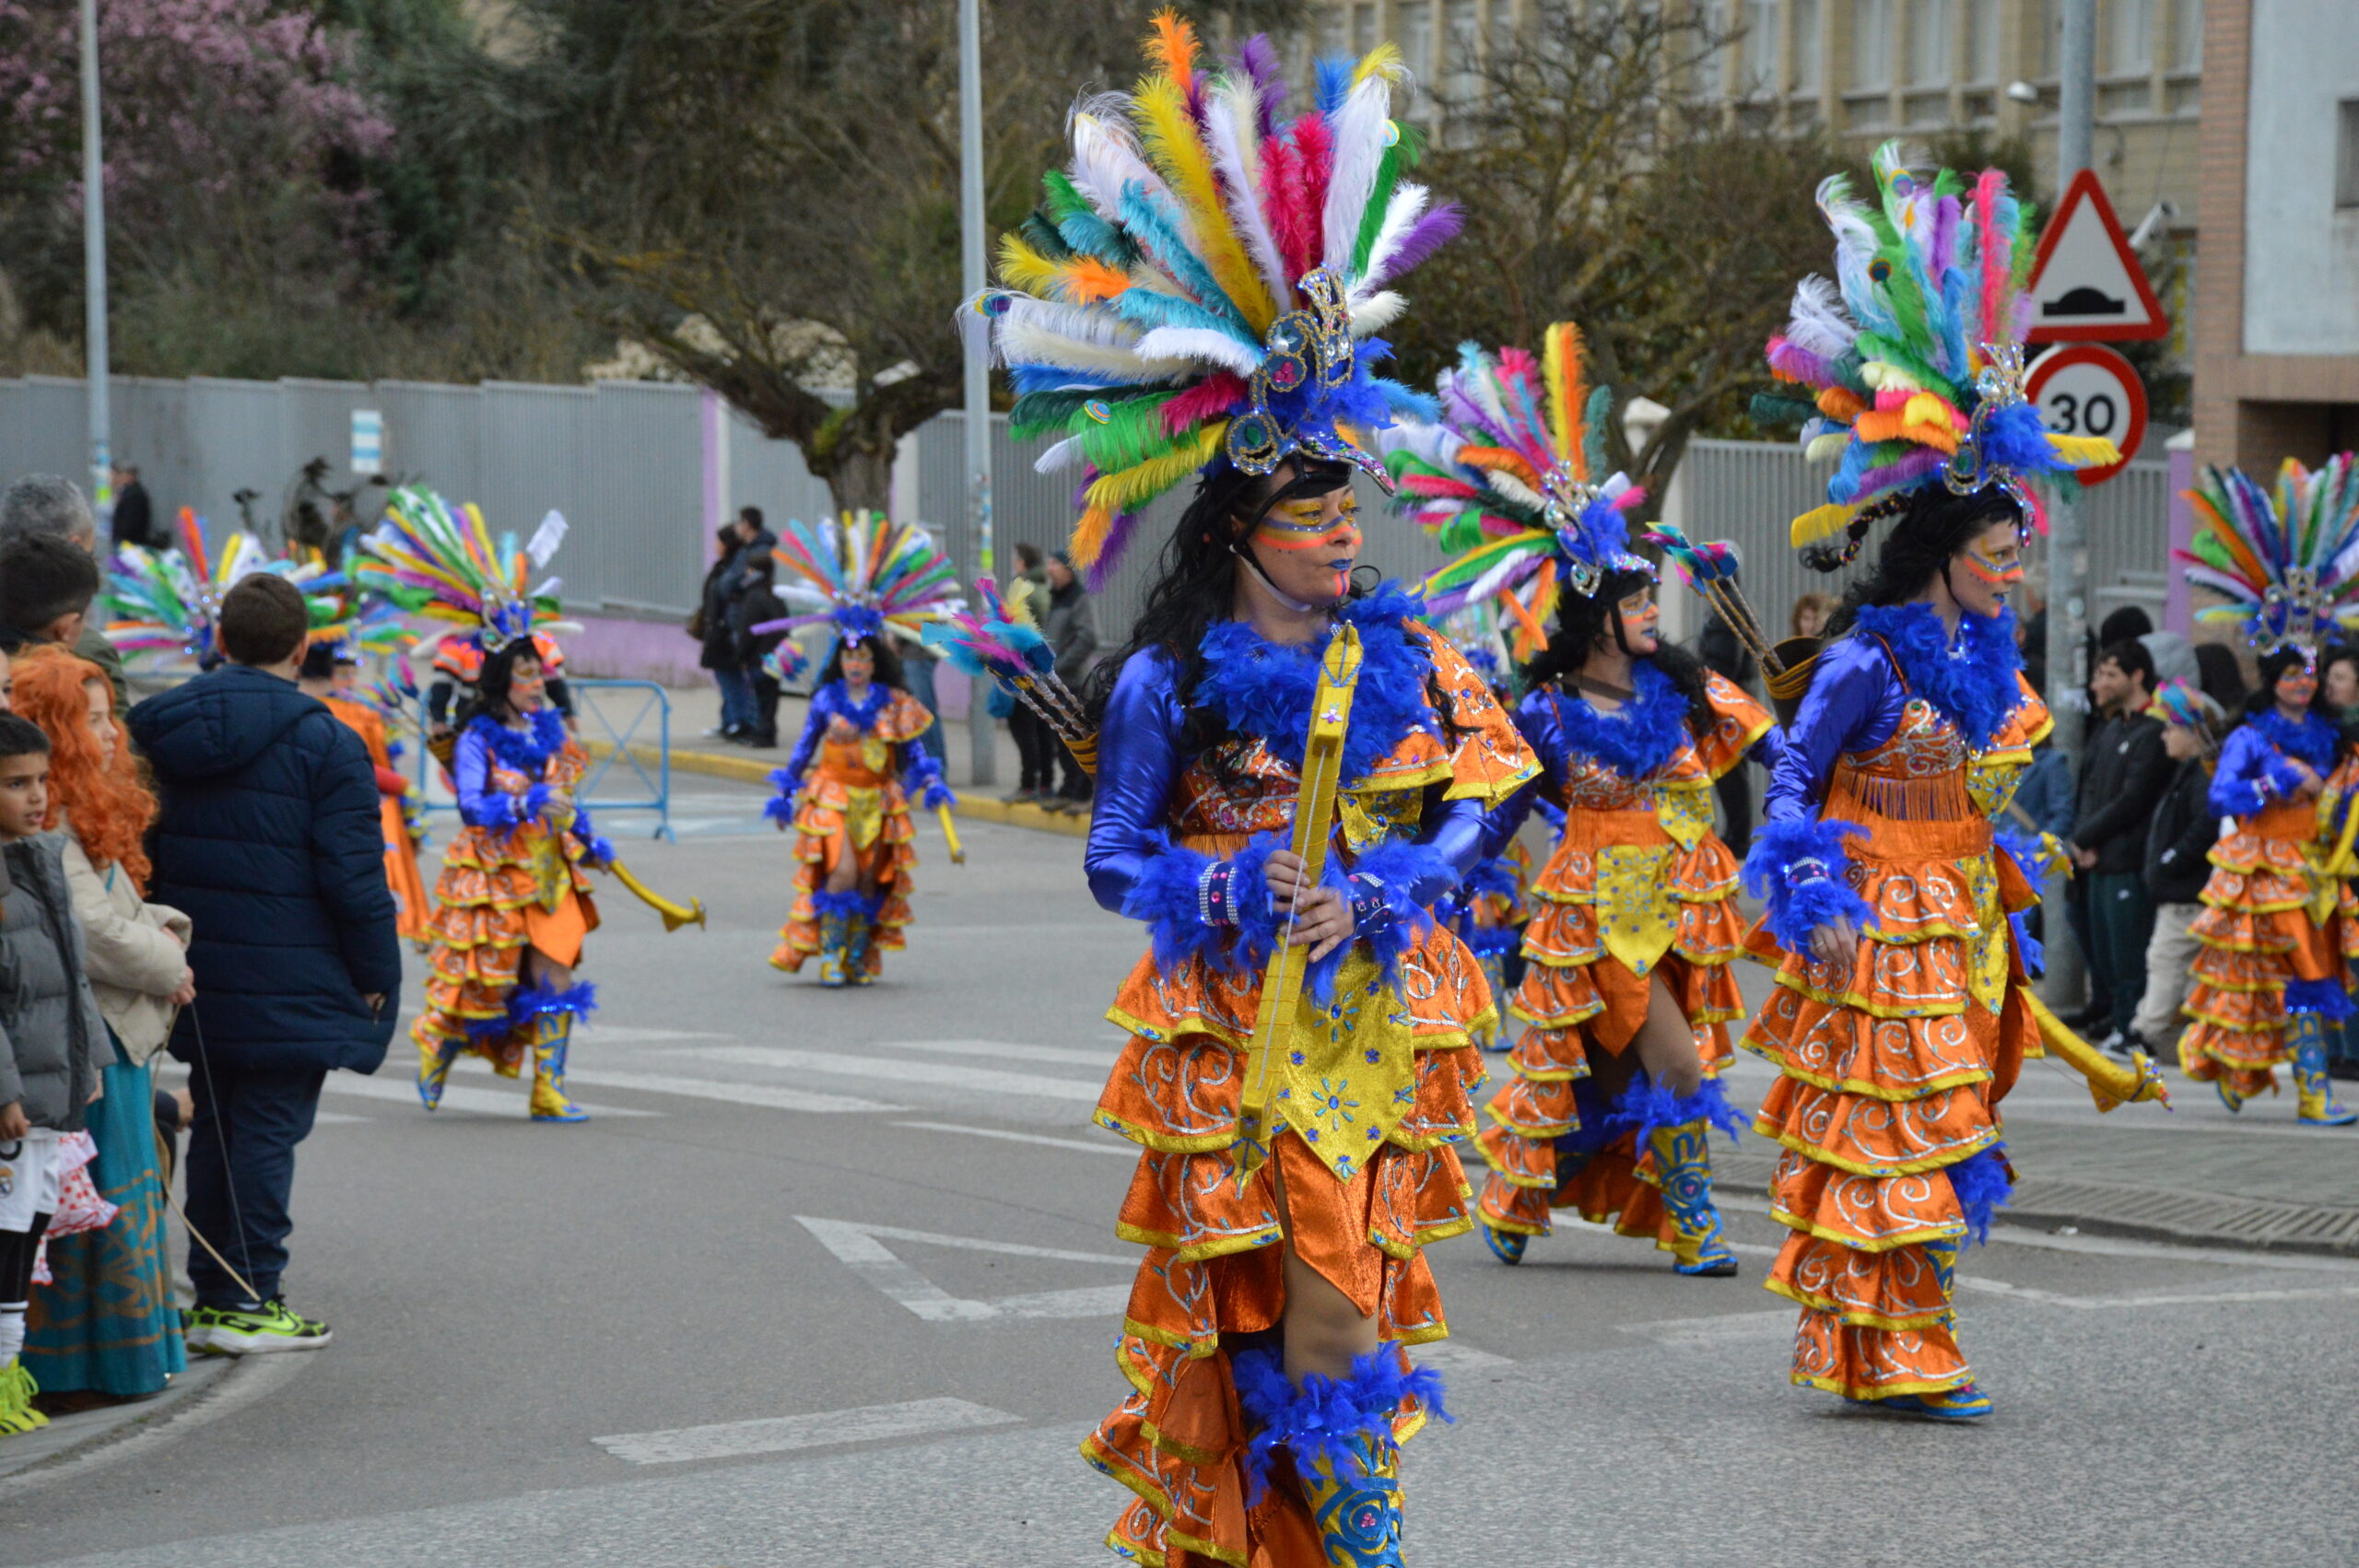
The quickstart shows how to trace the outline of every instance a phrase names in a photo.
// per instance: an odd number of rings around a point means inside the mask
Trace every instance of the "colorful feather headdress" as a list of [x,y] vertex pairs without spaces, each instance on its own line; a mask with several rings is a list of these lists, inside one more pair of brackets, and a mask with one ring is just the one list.
[[2314,473],[2290,458],[2282,464],[2273,493],[2237,469],[2206,468],[2196,488],[2185,492],[2194,509],[2196,527],[2189,550],[2175,551],[2192,584],[2218,592],[2229,602],[2199,611],[2199,619],[2241,623],[2248,644],[2262,656],[2291,647],[2311,659],[2338,628],[2359,628],[2359,461],[2348,452],[2337,455]]
[[361,589],[377,591],[409,611],[469,626],[489,649],[550,626],[560,609],[561,580],[552,578],[532,586],[531,573],[545,570],[569,532],[562,514],[550,510],[521,550],[511,533],[495,544],[479,508],[472,502],[454,509],[443,497],[422,487],[405,487],[393,490],[378,528],[360,541],[363,554],[351,564],[351,577]]
[[927,623],[942,619],[959,607],[955,570],[924,527],[863,511],[815,526],[791,520],[779,537],[773,559],[803,580],[779,582],[778,592],[797,613],[751,627],[757,636],[829,622],[839,641],[848,644],[892,634],[918,642]]
[[222,602],[234,584],[256,571],[272,571],[288,577],[303,590],[314,626],[338,608],[326,592],[335,585],[323,562],[274,559],[255,537],[233,532],[217,556],[206,546],[204,520],[188,508],[182,508],[175,522],[176,544],[158,553],[141,546],[122,546],[111,562],[103,599],[110,620],[104,635],[124,655],[147,653],[192,659],[207,668],[219,658],[216,628]]
[[361,585],[349,571],[328,572],[323,557],[314,549],[301,564],[313,574],[303,581],[311,619],[310,644],[336,646],[340,655],[357,662],[362,655],[395,656],[417,642],[418,638],[403,622],[401,607],[392,600]]
[[1984,170],[1970,185],[1946,169],[1923,183],[1901,166],[1897,141],[1878,147],[1872,161],[1881,201],[1873,207],[1853,201],[1840,174],[1821,182],[1817,203],[1836,238],[1835,283],[1814,275],[1797,286],[1789,325],[1766,345],[1771,372],[1814,393],[1810,404],[1779,395],[1755,399],[1755,414],[1766,424],[1804,420],[1802,439],[1811,458],[1841,457],[1824,505],[1793,520],[1791,543],[1823,570],[1853,559],[1871,523],[1934,482],[1961,496],[1996,484],[2017,498],[2028,529],[2045,529],[2045,508],[2032,486],[2064,482],[2079,470],[2118,462],[2120,453],[2102,439],[2050,434],[2024,393],[2025,330],[2031,303],[2024,291],[2033,256],[2032,214],[1998,170]]
[[2193,730],[2208,750],[2216,745],[2219,731],[2226,717],[2218,702],[2186,679],[2176,678],[2163,682],[2145,712],[2167,724]]
[[1492,599],[1522,630],[1519,643],[1542,649],[1560,589],[1589,596],[1614,572],[1655,573],[1651,563],[1631,552],[1626,515],[1645,496],[1622,474],[1604,474],[1604,429],[1613,404],[1610,388],[1588,386],[1579,331],[1565,322],[1547,328],[1541,358],[1512,345],[1489,354],[1471,343],[1462,346],[1461,364],[1438,378],[1439,421],[1398,426],[1388,456],[1402,508],[1429,532],[1450,559],[1424,584],[1428,608],[1438,615]]
[[1391,90],[1405,73],[1389,43],[1358,62],[1320,62],[1314,106],[1295,119],[1281,118],[1286,90],[1274,47],[1258,34],[1220,67],[1204,69],[1192,27],[1166,10],[1145,46],[1152,68],[1133,91],[1085,98],[1070,115],[1071,164],[1044,175],[1045,204],[1002,241],[999,288],[978,299],[1016,393],[1012,432],[1062,437],[1036,463],[1041,473],[1078,467],[1082,475],[1071,556],[1095,587],[1112,570],[1146,505],[1206,465],[1224,460],[1247,474],[1266,474],[1294,454],[1351,463],[1389,486],[1389,476],[1367,451],[1368,433],[1425,403],[1406,388],[1370,373],[1390,349],[1375,333],[1398,317],[1406,303],[1392,287],[1460,228],[1460,214],[1402,177],[1417,158],[1416,140],[1390,119]]

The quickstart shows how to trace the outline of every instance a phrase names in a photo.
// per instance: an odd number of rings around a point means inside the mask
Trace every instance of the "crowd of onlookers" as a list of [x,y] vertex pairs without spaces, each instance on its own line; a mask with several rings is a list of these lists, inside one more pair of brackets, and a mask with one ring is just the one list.
[[[214,620],[223,665],[132,706],[119,661],[91,611],[100,585],[97,518],[76,486],[52,476],[30,476],[0,493],[0,1437],[46,1425],[48,1410],[159,1393],[193,1350],[237,1353],[324,1345],[327,1326],[290,1312],[281,1297],[295,1148],[309,1131],[326,1071],[378,1065],[393,1033],[400,973],[394,907],[383,871],[377,779],[360,738],[296,685],[311,624],[303,594],[285,578],[258,572],[228,591]],[[184,1314],[173,1283],[164,1212],[183,1137],[190,1302]],[[191,1065],[187,1089],[158,1094],[154,1069],[165,1050]]]

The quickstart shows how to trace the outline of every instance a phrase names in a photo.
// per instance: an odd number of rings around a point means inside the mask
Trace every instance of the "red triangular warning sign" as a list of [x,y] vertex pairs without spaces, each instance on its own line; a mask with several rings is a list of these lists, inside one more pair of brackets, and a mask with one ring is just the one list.
[[2083,170],[2075,175],[2040,239],[2028,287],[2033,309],[2026,341],[2033,344],[2160,339],[2169,333],[2169,322],[2128,241],[2095,170]]

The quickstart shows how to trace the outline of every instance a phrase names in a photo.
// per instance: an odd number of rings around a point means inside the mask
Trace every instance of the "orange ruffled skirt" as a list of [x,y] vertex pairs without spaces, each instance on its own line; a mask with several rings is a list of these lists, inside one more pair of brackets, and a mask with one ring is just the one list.
[[2189,929],[2202,947],[2191,968],[2195,985],[2183,1011],[2193,1021],[2179,1040],[2180,1064],[2189,1077],[2201,1082],[2224,1081],[2230,1091],[2246,1097],[2276,1089],[2274,1066],[2291,1059],[2284,987],[2293,980],[2344,982],[2345,966],[2359,955],[2359,906],[2348,883],[2338,883],[2324,923],[2313,919],[2314,881],[2305,848],[2318,837],[2317,810],[2310,802],[2282,802],[2241,822],[2213,848],[2209,857],[2213,868],[2201,898],[2207,907]]
[[916,860],[914,829],[905,793],[898,782],[885,775],[868,775],[874,782],[861,785],[825,763],[802,796],[793,825],[796,835],[795,899],[770,963],[792,974],[821,949],[819,915],[814,901],[832,871],[849,855],[856,865],[856,886],[874,886],[879,901],[866,948],[865,969],[872,976],[881,972],[883,950],[905,947],[903,930],[911,919],[909,899]]
[[[1469,1033],[1496,1018],[1476,959],[1453,934],[1435,929],[1403,956],[1398,995],[1414,999],[1414,1104],[1378,1151],[1341,1181],[1293,1130],[1273,1140],[1273,1157],[1238,1190],[1227,1153],[1236,1136],[1239,1083],[1259,997],[1260,976],[1232,977],[1193,959],[1166,975],[1148,955],[1130,976],[1108,1017],[1133,1035],[1104,1091],[1095,1120],[1144,1147],[1117,1225],[1121,1236],[1147,1248],[1125,1315],[1116,1359],[1133,1392],[1082,1445],[1086,1459],[1137,1494],[1106,1541],[1116,1553],[1151,1564],[1285,1568],[1325,1562],[1291,1467],[1278,1466],[1262,1503],[1248,1513],[1241,1457],[1250,1433],[1228,1365],[1233,1339],[1276,1329],[1285,1307],[1281,1239],[1377,1322],[1381,1339],[1411,1345],[1447,1337],[1439,1297],[1422,1248],[1472,1228],[1471,1191],[1451,1144],[1474,1129],[1470,1094],[1484,1073]],[[1426,1411],[1413,1398],[1394,1417],[1395,1436],[1404,1440],[1423,1424]],[[1291,1238],[1281,1236],[1278,1186],[1283,1183]]]
[[[578,844],[570,834],[554,835],[537,823],[509,831],[466,826],[445,853],[428,932],[430,943],[425,1010],[413,1027],[412,1037],[423,1048],[457,1044],[489,1059],[499,1073],[516,1077],[531,1050],[531,1027],[499,1033],[470,1034],[468,1025],[507,1016],[509,998],[520,982],[523,954],[527,946],[569,967],[579,962],[585,937],[600,924]],[[538,863],[543,856],[552,857],[550,868],[558,883],[554,909],[543,901]]]
[[1826,814],[1861,825],[1867,837],[1850,839],[1851,884],[1877,916],[1847,967],[1780,954],[1764,927],[1751,939],[1755,951],[1778,963],[1777,989],[1743,1041],[1781,1071],[1756,1117],[1756,1129],[1783,1146],[1772,1180],[1772,1215],[1790,1230],[1766,1286],[1802,1305],[1790,1379],[1860,1399],[1951,1390],[1973,1378],[1954,1336],[1948,1260],[1967,1233],[1966,1214],[1948,1173],[1999,1142],[1995,1106],[2038,1041],[2004,915],[2036,902],[2036,895],[2005,856],[1994,855],[1987,819],[1904,820],[1883,817],[1848,801]]
[[1525,932],[1526,974],[1508,1010],[1529,1026],[1508,1059],[1515,1076],[1491,1099],[1479,1145],[1495,1176],[1481,1199],[1482,1222],[1502,1232],[1549,1235],[1552,1209],[1569,1207],[1592,1223],[1613,1222],[1621,1235],[1651,1237],[1661,1250],[1676,1251],[1675,1232],[1663,1210],[1651,1152],[1639,1150],[1637,1132],[1623,1132],[1583,1159],[1559,1161],[1559,1141],[1581,1128],[1574,1084],[1591,1074],[1590,1050],[1620,1055],[1648,1016],[1653,974],[1659,972],[1691,1025],[1707,1078],[1716,1078],[1733,1057],[1726,1024],[1743,1013],[1742,997],[1729,965],[1743,950],[1744,931],[1731,901],[1739,882],[1738,863],[1718,838],[1708,835],[1672,860],[1664,892],[1670,950],[1646,975],[1609,954],[1602,926],[1593,847],[1616,842],[1664,847],[1672,843],[1650,812],[1593,813],[1571,812],[1564,837],[1532,890],[1537,908]]

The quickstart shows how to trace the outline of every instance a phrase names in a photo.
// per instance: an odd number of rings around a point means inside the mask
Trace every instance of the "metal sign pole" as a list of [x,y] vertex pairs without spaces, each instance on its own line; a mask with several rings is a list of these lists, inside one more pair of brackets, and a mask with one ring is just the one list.
[[111,502],[111,472],[106,242],[96,0],[81,0],[79,10],[86,292],[86,374],[91,488],[93,507],[105,508]]
[[[970,576],[992,572],[992,439],[987,329],[984,318],[974,310],[961,311],[965,380],[963,426]],[[975,299],[985,287],[985,212],[979,0],[960,0],[958,11],[960,69],[962,271],[965,298]],[[970,683],[968,720],[970,742],[970,782],[978,786],[996,783],[996,726],[987,708],[988,682]]]

